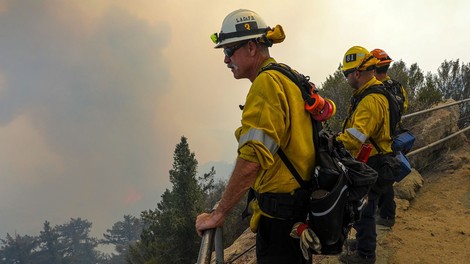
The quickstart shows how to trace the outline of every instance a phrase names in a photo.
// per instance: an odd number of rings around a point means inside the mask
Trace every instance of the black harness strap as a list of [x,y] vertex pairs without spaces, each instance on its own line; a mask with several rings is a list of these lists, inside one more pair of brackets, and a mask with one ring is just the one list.
[[261,28],[259,29],[249,30],[232,32],[228,33],[219,33],[218,36],[220,42],[226,39],[240,37],[259,34],[266,32],[267,28]]
[[[268,70],[275,70],[280,72],[294,82],[301,92],[304,101],[311,100],[310,93],[311,86],[309,82],[309,77],[300,74],[296,72],[286,64],[275,63],[271,63],[262,68],[260,72]],[[249,202],[255,198],[257,198],[261,208],[262,206],[266,206],[269,211],[274,210],[275,212],[277,208],[272,208],[271,204],[276,204],[277,200],[282,200],[287,202],[286,194],[257,194],[251,187],[248,194],[246,207],[242,213],[242,219],[250,215],[248,209]],[[277,153],[283,162],[297,181],[301,187],[301,189],[308,189],[311,187],[309,182],[305,182],[281,148],[278,148]],[[313,129],[313,140],[316,153],[319,140],[319,136],[318,134],[322,127],[321,123],[311,118]],[[318,155],[316,155],[316,160],[318,163]],[[265,203],[261,200],[270,201]]]
[[308,188],[308,185],[302,178],[293,165],[282,150],[283,149],[278,149],[278,151],[277,152],[281,159],[294,177],[302,188]]
[[[351,97],[351,106],[349,114],[344,123],[342,131],[344,133],[347,121],[351,118],[360,101],[368,95],[374,93],[382,94],[386,97],[389,103],[389,108],[390,136],[394,135],[398,125],[401,118],[401,113],[399,103],[395,97],[388,91],[384,85],[375,85],[368,88],[363,92],[355,97]],[[369,140],[379,153],[379,154],[383,154],[383,151],[379,147],[375,141],[370,137]]]

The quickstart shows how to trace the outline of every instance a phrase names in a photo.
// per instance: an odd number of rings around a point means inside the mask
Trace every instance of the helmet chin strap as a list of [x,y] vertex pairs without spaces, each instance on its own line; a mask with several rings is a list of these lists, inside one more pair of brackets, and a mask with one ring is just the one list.
[[273,44],[273,42],[272,41],[268,39],[266,35],[264,35],[260,37],[257,40],[257,42],[265,44],[267,47],[271,47]]
[[[369,57],[363,60],[361,64],[357,67],[357,70],[361,70],[359,69],[364,65],[370,60],[376,57],[372,56],[374,55],[370,55]],[[369,66],[364,70],[368,71],[374,69],[375,69],[375,64],[370,66]]]

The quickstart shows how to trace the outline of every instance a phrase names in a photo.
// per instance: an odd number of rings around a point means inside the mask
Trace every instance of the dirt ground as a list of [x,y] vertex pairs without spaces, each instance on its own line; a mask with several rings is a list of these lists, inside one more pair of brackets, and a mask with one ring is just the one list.
[[[452,150],[452,154],[446,155],[421,174],[424,179],[424,186],[418,190],[416,198],[409,203],[402,200],[397,200],[397,210],[396,223],[392,229],[382,229],[377,226],[378,239],[377,250],[377,259],[376,264],[382,264],[447,263],[451,264],[470,263],[470,146],[466,144],[458,149]],[[329,264],[335,264],[340,263],[336,256],[317,256],[312,263]]]
[[[418,190],[415,198],[410,201],[397,199],[397,209],[396,224],[390,229],[383,229],[377,228],[377,259],[376,264],[410,264],[420,263],[429,264],[440,263],[451,264],[470,263],[470,145],[466,143],[457,149],[452,149],[450,153],[443,154],[441,159],[433,162],[425,171],[421,171],[421,175],[424,180],[423,186]],[[227,263],[238,263],[251,264],[256,263],[254,252],[255,237],[248,229],[245,235],[241,236],[239,243],[245,247],[235,246],[226,251],[226,256],[233,260]],[[336,264],[340,263],[337,256],[320,256],[316,255],[312,263],[327,264]]]
[[466,145],[454,151],[443,160],[439,162],[426,172],[422,173],[425,183],[419,191],[415,200],[411,202],[408,210],[397,210],[397,222],[391,230],[383,234],[381,243],[382,247],[390,249],[388,263],[470,263],[470,147]]

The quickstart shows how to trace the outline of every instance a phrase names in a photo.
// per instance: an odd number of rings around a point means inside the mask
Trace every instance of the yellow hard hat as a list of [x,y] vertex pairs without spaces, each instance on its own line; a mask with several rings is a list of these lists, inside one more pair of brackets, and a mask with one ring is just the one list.
[[379,60],[373,56],[373,54],[363,47],[359,46],[352,46],[345,54],[343,60],[343,64],[341,69],[343,72],[348,70],[355,69],[361,71],[367,71],[375,69],[376,65]]

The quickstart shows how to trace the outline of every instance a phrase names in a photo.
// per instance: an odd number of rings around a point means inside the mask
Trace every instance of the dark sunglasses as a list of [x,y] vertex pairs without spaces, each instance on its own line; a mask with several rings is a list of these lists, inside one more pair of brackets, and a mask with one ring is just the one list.
[[237,50],[247,44],[250,41],[247,41],[243,42],[237,45],[231,47],[227,47],[223,49],[223,51],[225,55],[226,56],[230,58],[231,57],[232,57],[236,50]]
[[346,78],[347,78],[349,74],[354,72],[358,69],[351,69],[349,70],[343,71],[343,73],[345,77]]

